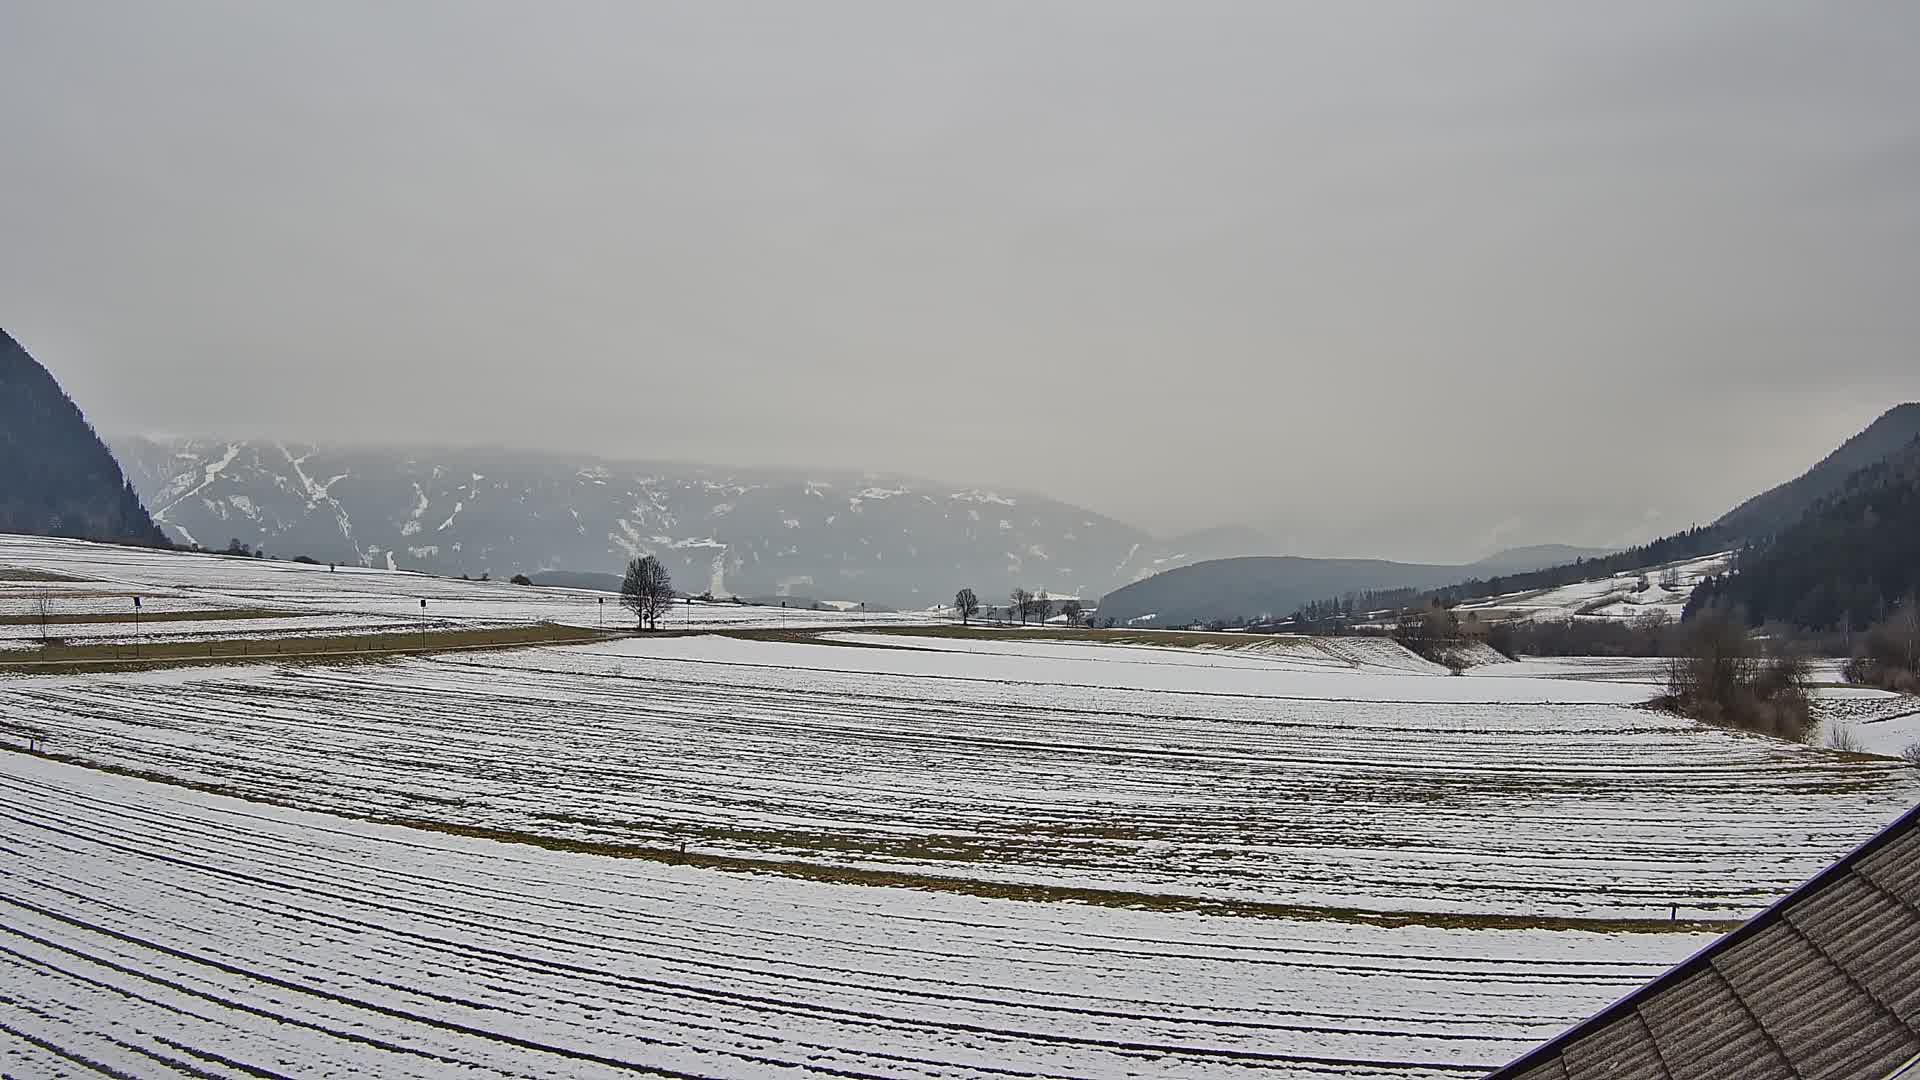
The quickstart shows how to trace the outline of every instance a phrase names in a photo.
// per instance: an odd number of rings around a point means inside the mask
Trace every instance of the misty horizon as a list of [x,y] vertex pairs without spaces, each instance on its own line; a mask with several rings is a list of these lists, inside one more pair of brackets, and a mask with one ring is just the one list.
[[[958,476],[935,476],[891,470],[815,464],[635,457],[559,447],[539,447],[494,443],[379,441],[350,442],[304,438],[284,438],[258,433],[230,432],[215,433],[103,431],[109,442],[138,439],[156,443],[237,441],[324,448],[344,452],[385,452],[424,456],[439,453],[497,457],[513,461],[590,459],[599,463],[638,467],[671,466],[687,469],[737,470],[802,477],[820,477],[838,480],[907,480],[981,489],[1016,497],[1037,497],[1064,502],[1099,516],[1147,532],[1157,540],[1170,542],[1210,532],[1244,530],[1258,533],[1270,542],[1268,546],[1245,554],[1331,558],[1380,559],[1410,563],[1466,566],[1517,549],[1560,546],[1599,550],[1620,550],[1653,539],[1659,534],[1629,535],[1616,540],[1589,544],[1557,538],[1529,539],[1497,544],[1478,551],[1444,557],[1428,557],[1416,552],[1383,553],[1353,549],[1320,551],[1282,549],[1277,538],[1258,522],[1238,520],[1198,521],[1171,529],[1156,529],[1117,514],[1052,493],[1008,483]],[[1708,524],[1732,508],[1731,504],[1675,528]],[[1849,431],[1834,437],[1834,446],[1857,432]],[[1796,472],[1774,481],[1781,484],[1800,474]]]
[[1520,544],[1619,547],[1714,518],[1752,493],[1795,476],[1892,405],[1920,397],[1920,312],[1906,296],[1920,275],[1920,10],[1865,5],[1765,11],[1729,1],[1688,5],[1321,8],[1217,3],[1181,12],[1127,3],[911,10],[864,2],[729,10],[592,3],[128,7],[22,3],[0,15],[0,128],[11,156],[0,321],[59,376],[101,430],[239,434],[341,445],[519,445],[624,460],[803,464],[1039,492],[1166,536],[1239,522],[1270,535],[1278,552],[1459,562]]

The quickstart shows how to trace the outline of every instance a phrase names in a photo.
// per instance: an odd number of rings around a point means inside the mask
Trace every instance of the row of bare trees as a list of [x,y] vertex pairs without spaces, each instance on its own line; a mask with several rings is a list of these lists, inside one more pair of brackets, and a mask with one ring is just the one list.
[[[1035,593],[1021,587],[1011,591],[1005,613],[1006,620],[1017,620],[1023,626],[1030,620],[1043,623],[1056,611],[1054,605],[1058,604],[1057,613],[1065,616],[1072,625],[1083,625],[1086,611],[1077,599],[1070,598],[1063,601],[1048,597],[1045,592]],[[982,607],[975,591],[969,587],[961,589],[956,593],[953,606],[957,617],[966,625],[981,612]]]

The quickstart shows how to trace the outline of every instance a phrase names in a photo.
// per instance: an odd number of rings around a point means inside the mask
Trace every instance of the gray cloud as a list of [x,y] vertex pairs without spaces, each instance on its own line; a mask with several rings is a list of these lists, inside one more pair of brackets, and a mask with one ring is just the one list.
[[486,4],[9,4],[0,14],[0,131],[9,194],[0,203],[0,316],[108,429],[514,444],[650,457],[868,467],[1039,489],[1164,531],[1245,520],[1302,553],[1461,558],[1507,542],[1621,543],[1709,516],[1804,467],[1893,402],[1920,396],[1920,185],[1920,7],[1889,3],[1128,4]]

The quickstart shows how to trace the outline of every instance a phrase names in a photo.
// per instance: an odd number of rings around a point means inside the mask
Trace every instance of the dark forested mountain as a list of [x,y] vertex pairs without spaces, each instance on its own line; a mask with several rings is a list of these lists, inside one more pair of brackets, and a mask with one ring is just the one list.
[[1892,454],[1851,473],[1836,491],[1817,501],[1797,521],[1741,552],[1730,575],[1705,582],[1695,590],[1688,612],[1713,604],[1737,607],[1755,624],[1777,620],[1816,630],[1849,627],[1860,631],[1920,588],[1920,438]]
[[148,544],[165,542],[111,454],[51,374],[5,331],[0,329],[0,532],[55,536]]
[[1406,588],[1431,588],[1457,580],[1472,571],[1466,566],[1415,564],[1379,560],[1310,558],[1284,556],[1217,559],[1172,569],[1118,589],[1100,601],[1099,615],[1126,624],[1174,626],[1218,619],[1233,621],[1287,616],[1305,604],[1352,591]]
[[153,440],[128,437],[115,445],[159,523],[179,541],[223,549],[232,538],[272,552],[454,575],[525,573],[550,582],[553,570],[614,574],[636,553],[660,556],[682,590],[749,596],[790,595],[918,608],[948,601],[964,585],[993,603],[1015,586],[1089,598],[1147,573],[1178,555],[1143,531],[1088,510],[1041,496],[954,486],[915,478],[790,469],[720,467],[488,449],[356,449],[242,440]]
[[1739,540],[1757,539],[1792,525],[1817,502],[1842,490],[1857,470],[1879,463],[1920,437],[1920,403],[1906,403],[1891,409],[1801,476],[1746,501],[1716,522]]

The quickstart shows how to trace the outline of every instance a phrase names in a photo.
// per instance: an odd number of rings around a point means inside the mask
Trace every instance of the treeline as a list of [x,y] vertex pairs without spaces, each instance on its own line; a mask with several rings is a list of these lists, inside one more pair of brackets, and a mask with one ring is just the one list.
[[1315,633],[1335,633],[1357,621],[1364,621],[1376,613],[1400,610],[1418,606],[1420,592],[1412,587],[1350,591],[1341,596],[1307,603],[1295,610],[1288,621],[1294,629]]
[[1688,617],[1712,607],[1741,611],[1749,625],[1780,623],[1811,631],[1861,632],[1882,621],[1906,598],[1920,590],[1920,439],[1886,460],[1853,473],[1840,493],[1819,502],[1798,521],[1775,536],[1741,550],[1730,572],[1700,583],[1687,608]]
[[1489,624],[1483,636],[1489,645],[1510,659],[1525,656],[1667,657],[1680,655],[1684,641],[1678,624],[1658,613],[1630,621],[1607,619],[1572,619],[1541,621],[1511,620]]

